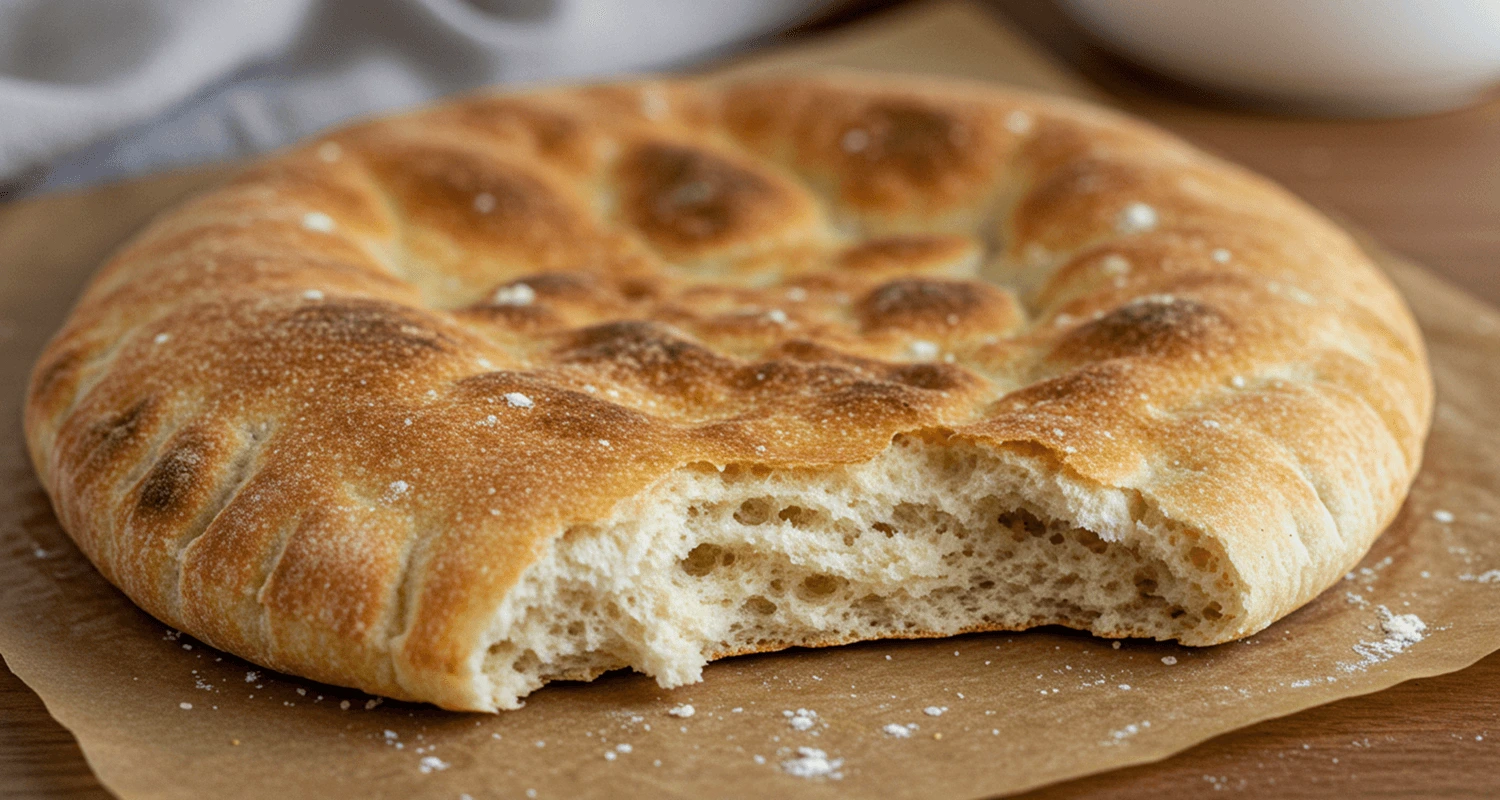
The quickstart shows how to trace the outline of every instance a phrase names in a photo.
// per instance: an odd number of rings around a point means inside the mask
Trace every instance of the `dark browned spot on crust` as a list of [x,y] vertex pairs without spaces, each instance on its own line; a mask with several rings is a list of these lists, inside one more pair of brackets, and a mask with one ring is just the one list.
[[765,354],[770,358],[780,357],[802,362],[815,363],[822,362],[836,364],[872,373],[883,366],[882,362],[849,354],[823,343],[807,339],[791,339],[780,343]]
[[940,107],[915,98],[891,98],[874,101],[838,135],[840,148],[846,154],[845,197],[855,204],[892,209],[935,200],[943,204],[966,198],[984,186],[1001,161],[996,150],[994,136],[982,119],[952,107]]
[[1005,323],[1009,304],[1003,291],[987,284],[969,281],[948,281],[915,278],[892,281],[877,287],[858,302],[856,309],[862,328],[868,331],[897,330],[932,332],[984,324],[991,326]]
[[189,435],[174,442],[158,460],[142,482],[137,501],[137,507],[142,512],[150,514],[168,514],[179,510],[190,498],[194,490],[202,484],[208,456],[206,444],[196,437]]
[[668,364],[682,364],[691,362],[712,363],[728,362],[707,348],[684,338],[665,326],[648,321],[627,320],[588,327],[573,333],[561,350],[560,355],[563,362],[607,362],[628,366],[634,369],[648,369]]
[[1097,360],[1120,357],[1167,358],[1190,352],[1206,354],[1228,344],[1232,326],[1229,320],[1215,308],[1194,300],[1166,295],[1153,295],[1139,298],[1068,332],[1053,350],[1053,357],[1065,360]]
[[838,264],[841,268],[863,272],[924,273],[952,267],[978,251],[976,245],[968,236],[908,235],[868,241],[845,250],[839,257]]
[[[397,140],[365,154],[384,182],[391,187],[391,195],[416,225],[444,231],[457,238],[479,237],[512,250],[519,249],[533,253],[576,252],[583,244],[596,242],[600,236],[579,203],[525,166],[457,149],[413,144]],[[481,193],[487,197],[483,213],[475,205]]]
[[40,363],[36,369],[31,388],[33,402],[45,407],[50,405],[53,392],[72,384],[77,380],[79,370],[84,362],[84,354],[79,346],[71,346],[52,355],[46,360]]
[[694,251],[731,244],[779,228],[801,215],[801,198],[779,181],[703,149],[667,143],[646,143],[629,152],[622,161],[620,174],[624,187],[624,211],[631,222],[656,244],[673,251]]
[[137,438],[147,419],[155,409],[157,402],[154,396],[148,396],[137,401],[124,410],[108,414],[89,426],[86,451],[89,457],[107,460],[126,445]]
[[622,321],[593,326],[572,333],[556,354],[561,363],[584,364],[604,367],[619,378],[634,378],[659,391],[685,393],[687,397],[699,397],[708,388],[707,384],[717,381],[735,366],[732,361],[660,324],[646,321]]
[[977,378],[962,368],[954,365],[937,363],[913,363],[893,367],[888,374],[890,379],[909,387],[936,392],[957,392],[970,390],[976,388],[979,382]]
[[658,281],[644,278],[638,279],[633,278],[621,280],[618,285],[618,289],[624,299],[631,302],[641,302],[655,299],[661,295],[662,287]]
[[812,395],[833,391],[865,378],[863,373],[842,365],[822,362],[814,363],[777,359],[744,366],[735,371],[730,380],[730,386],[737,390],[763,395],[774,400],[795,395]]
[[338,300],[331,299],[322,303],[299,306],[287,318],[285,324],[288,341],[321,343],[339,356],[393,360],[405,360],[448,352],[454,344],[406,307],[381,301],[356,299]]
[[887,169],[898,171],[913,184],[928,181],[954,164],[964,161],[966,156],[965,147],[970,144],[971,132],[963,119],[949,111],[914,100],[894,99],[872,103],[856,122],[854,130],[864,131],[863,146],[850,147],[846,138],[844,149],[851,152],[854,159],[871,162]]

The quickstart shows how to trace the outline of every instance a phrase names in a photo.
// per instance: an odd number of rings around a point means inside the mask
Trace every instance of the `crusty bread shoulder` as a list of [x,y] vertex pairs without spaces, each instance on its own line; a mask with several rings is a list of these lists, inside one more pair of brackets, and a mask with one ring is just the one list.
[[695,681],[709,658],[777,648],[1061,624],[1112,637],[1152,637],[1203,646],[1249,635],[1303,604],[1352,566],[1396,512],[1417,469],[1433,397],[1422,342],[1403,301],[1345,233],[1281,189],[1134,120],[1059,99],[935,81],[831,75],[725,81],[656,81],[480,96],[335,131],[270,158],[153,223],[104,265],[33,372],[25,423],[31,455],[65,528],[105,575],[152,615],[218,647],[288,673],[459,709],[511,708],[542,683],[631,666],[670,686]]

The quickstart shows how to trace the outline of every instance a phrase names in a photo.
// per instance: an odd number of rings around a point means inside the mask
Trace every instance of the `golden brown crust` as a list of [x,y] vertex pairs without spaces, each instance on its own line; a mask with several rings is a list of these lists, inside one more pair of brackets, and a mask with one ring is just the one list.
[[1245,599],[1233,636],[1255,631],[1311,598],[1356,560],[1395,512],[1417,468],[1433,399],[1422,342],[1401,299],[1344,233],[1280,189],[1135,121],[1054,99],[938,82],[829,76],[735,81],[648,82],[481,98],[344,129],[271,158],[154,223],[103,266],[33,373],[25,423],[31,454],[65,527],[110,580],[157,617],[264,665],[390,695],[474,708],[475,648],[500,601],[551,538],[568,526],[602,519],[618,504],[690,462],[803,467],[870,460],[904,432],[1042,452],[1082,482],[1128,490],[1150,511],[1204,537]]

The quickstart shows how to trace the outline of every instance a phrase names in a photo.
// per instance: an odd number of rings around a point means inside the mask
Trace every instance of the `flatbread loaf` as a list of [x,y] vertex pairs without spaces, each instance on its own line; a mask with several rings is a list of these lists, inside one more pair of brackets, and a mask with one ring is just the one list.
[[1397,511],[1418,467],[1433,398],[1422,340],[1399,296],[1347,234],[1283,190],[1144,124],[1084,104],[973,85],[838,74],[771,78],[653,81],[486,95],[340,129],[269,158],[154,222],[105,263],[34,370],[24,419],[30,451],[62,524],[103,574],[150,614],[215,646],[276,670],[454,709],[511,709],[541,684],[630,666],[670,687],[697,681],[707,660],[760,650],[1059,624],[1110,637],[1149,637],[1205,646],[1252,634],[1308,601],[1353,566]]

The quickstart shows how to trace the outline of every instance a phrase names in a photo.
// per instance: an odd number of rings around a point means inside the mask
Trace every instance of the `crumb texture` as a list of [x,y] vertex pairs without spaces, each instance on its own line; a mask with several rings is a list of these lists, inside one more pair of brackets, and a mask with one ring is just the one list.
[[[584,678],[626,666],[656,677],[665,689],[697,681],[707,661],[726,655],[890,637],[911,638],[1058,624],[1106,635],[1215,642],[1237,624],[1239,597],[1222,556],[1160,518],[1132,516],[1131,503],[1117,491],[1089,492],[1033,459],[904,439],[872,461],[849,467],[791,473],[752,468],[683,470],[634,500],[608,520],[570,529],[555,541],[501,606],[483,667],[498,707],[517,707],[520,697],[552,679]],[[801,731],[811,727],[817,715],[800,709],[789,722]],[[1110,540],[1078,524],[1078,519],[1104,520]]]
[[1281,189],[1136,121],[1077,103],[974,85],[836,73],[793,77],[635,82],[486,95],[338,129],[266,159],[151,223],[103,265],[32,372],[24,418],[30,454],[64,527],[110,582],[166,623],[265,667],[461,710],[509,707],[542,682],[632,666],[671,686],[696,679],[706,659],[782,647],[1050,624],[1206,645],[1250,634],[1304,603],[1348,570],[1399,508],[1419,462],[1433,397],[1421,339],[1400,297],[1345,233]]

